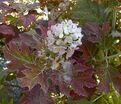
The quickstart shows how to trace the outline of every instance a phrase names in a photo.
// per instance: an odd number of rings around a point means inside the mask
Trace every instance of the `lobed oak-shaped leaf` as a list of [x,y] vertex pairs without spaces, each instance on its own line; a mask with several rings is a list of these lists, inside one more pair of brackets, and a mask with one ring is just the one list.
[[[79,64],[79,62],[83,64],[84,64],[88,62],[90,61],[88,60],[92,60],[92,57],[93,59],[98,52],[98,49],[95,45],[95,44],[87,40],[83,40],[83,44],[79,47],[79,49],[75,51],[72,57],[72,59],[76,60]],[[87,64],[87,66],[88,66],[88,65]]]
[[22,71],[25,76],[21,78],[20,83],[21,86],[24,87],[28,87],[30,91],[34,86],[38,85],[37,84],[41,85],[41,89],[46,93],[48,92],[49,86],[49,80],[48,82],[49,78],[49,74],[52,74],[47,72],[49,71],[44,72],[46,71],[41,72],[39,69],[38,71],[36,67],[34,70],[34,66],[32,70],[26,70]]
[[44,93],[40,86],[38,85],[36,86],[32,89],[32,90],[25,94],[25,96],[23,96],[23,97],[19,104],[54,104],[54,103],[51,97],[49,97],[49,95]]
[[20,86],[23,87],[28,87],[30,91],[35,85],[39,84],[38,83],[38,76],[40,72],[37,70],[35,69],[27,70],[28,69],[22,71],[25,76],[20,79]]
[[[80,96],[83,96],[86,97],[90,95],[87,93],[90,93],[86,91],[86,87],[87,88],[91,89],[96,87],[97,86],[96,81],[93,77],[93,72],[91,68],[83,72],[77,72],[79,71],[75,72],[74,71],[74,75],[72,79],[71,85],[75,93],[76,93]],[[74,70],[76,70],[75,68]],[[81,71],[81,68],[80,69]]]
[[28,46],[22,42],[18,39],[15,39],[11,41],[4,47],[4,52],[5,58],[9,61],[11,62],[9,63],[8,64],[8,68],[12,69],[13,71],[13,69],[16,70],[21,70],[28,69],[28,67],[25,67],[29,64],[34,64],[35,58],[36,58],[34,54],[33,55],[32,51],[29,46]]

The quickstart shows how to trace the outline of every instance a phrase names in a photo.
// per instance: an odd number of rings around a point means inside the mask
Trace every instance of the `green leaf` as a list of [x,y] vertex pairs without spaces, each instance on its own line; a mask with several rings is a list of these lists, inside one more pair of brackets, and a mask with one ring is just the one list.
[[16,24],[18,19],[15,17],[11,15],[8,15],[5,17],[6,21],[9,21],[11,25],[12,24]]
[[2,98],[2,102],[1,100],[0,104],[14,104],[13,101],[13,99],[11,99],[9,100],[4,98],[3,100]]
[[104,93],[101,95],[102,96],[98,98],[100,99],[93,100],[93,104],[121,104],[121,97],[117,91],[112,87],[111,90],[112,91],[108,93]]
[[77,8],[74,8],[73,12],[72,10],[72,17],[71,15],[72,19],[76,19],[77,20],[81,23],[84,24],[82,23],[89,22],[96,22],[101,23],[105,20],[105,16],[106,17],[104,12],[105,10],[104,6],[103,5],[99,5],[95,3],[91,2],[91,0],[77,0],[77,6],[74,6]]
[[68,100],[67,104],[91,104],[91,102],[86,99],[82,99],[78,101],[75,101],[71,99],[68,99]]

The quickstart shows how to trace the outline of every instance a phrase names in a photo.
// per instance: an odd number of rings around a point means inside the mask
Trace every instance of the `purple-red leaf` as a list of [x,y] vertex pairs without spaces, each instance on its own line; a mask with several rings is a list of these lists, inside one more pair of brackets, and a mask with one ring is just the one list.
[[27,15],[21,15],[20,18],[19,18],[25,28],[29,28],[27,27],[31,25],[35,22],[35,15],[33,14],[29,14]]
[[19,104],[54,104],[54,103],[51,97],[48,96],[50,95],[45,94],[42,89],[41,89],[39,85],[38,85],[34,87],[31,91],[26,94],[20,102]]
[[5,42],[7,43],[14,38],[16,38],[14,37],[18,35],[15,35],[14,29],[10,26],[5,24],[1,24],[0,27],[0,39],[3,38],[5,38]]
[[98,24],[94,23],[88,23],[83,27],[84,37],[85,38],[90,41],[94,43],[97,42],[99,42],[100,38],[100,33],[99,35],[100,29],[100,28]]
[[[41,32],[40,32],[43,36],[47,36],[47,34],[48,28],[49,28],[56,23],[53,21],[40,21],[39,26],[40,24],[40,28],[37,28],[40,29]],[[38,31],[40,30],[36,30]]]
[[23,87],[28,87],[30,91],[35,85],[37,85],[39,81],[38,78],[38,74],[41,72],[39,70],[33,69],[30,70],[29,68],[29,70],[27,69],[22,71],[25,76],[24,77],[20,79],[20,86]]
[[89,89],[97,87],[96,86],[96,82],[93,77],[93,71],[90,69],[89,69],[83,72],[77,73],[79,72],[75,73],[74,71],[75,74],[74,75],[71,84],[72,82],[72,88],[74,89],[75,93],[76,93],[81,96],[87,97],[89,94],[88,95],[89,91],[88,93],[85,88],[91,88]]
[[53,72],[52,73],[50,76],[51,81],[52,79],[52,85],[53,83],[54,87],[53,89],[57,90],[54,92],[60,93],[60,92],[65,95],[68,96],[70,96],[70,90],[69,85],[71,84],[65,81],[64,80],[61,74],[63,74],[58,71],[55,71]]
[[[93,89],[95,89],[97,85],[96,79],[94,77],[94,69],[89,65],[84,61],[86,60],[82,60],[81,57],[80,57],[74,56],[76,57],[72,57],[73,66],[72,75],[72,79],[70,83],[74,92],[75,93],[79,95],[80,96],[87,97],[91,95],[89,94],[93,92],[89,92]],[[86,91],[89,90],[90,90],[90,91]],[[94,93],[94,90],[93,91]]]
[[25,43],[23,44],[26,44],[28,46],[35,47],[36,46],[36,42],[33,38],[33,37],[31,36],[35,34],[30,35],[25,33],[19,35],[21,41]]
[[15,34],[15,33],[12,27],[9,26],[4,24],[1,24],[0,27],[0,33],[6,35],[10,35],[14,36]]

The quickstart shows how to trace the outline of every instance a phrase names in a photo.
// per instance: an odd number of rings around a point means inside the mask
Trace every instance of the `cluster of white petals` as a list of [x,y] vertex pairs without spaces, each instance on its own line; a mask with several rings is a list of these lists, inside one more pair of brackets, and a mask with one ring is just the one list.
[[82,32],[81,34],[82,30],[79,26],[78,28],[78,25],[72,22],[72,20],[66,20],[64,21],[60,22],[62,23],[58,23],[56,24],[51,26],[51,27],[47,32],[47,39],[48,49],[53,52],[59,55],[60,56],[66,55],[64,56],[66,56],[66,60],[67,59],[73,55],[74,51],[78,49],[78,46],[82,44],[81,40],[83,36]]

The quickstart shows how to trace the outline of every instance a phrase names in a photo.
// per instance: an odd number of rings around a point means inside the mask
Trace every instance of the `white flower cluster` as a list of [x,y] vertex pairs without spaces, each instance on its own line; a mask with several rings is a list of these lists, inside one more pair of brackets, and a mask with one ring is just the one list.
[[53,52],[58,54],[60,56],[66,55],[66,59],[67,59],[72,56],[75,50],[79,48],[77,47],[82,44],[81,40],[83,36],[81,32],[82,31],[80,27],[77,27],[79,26],[71,21],[73,20],[64,20],[66,21],[62,21],[61,23],[58,23],[52,26],[51,27],[47,32],[47,41],[49,50]]

